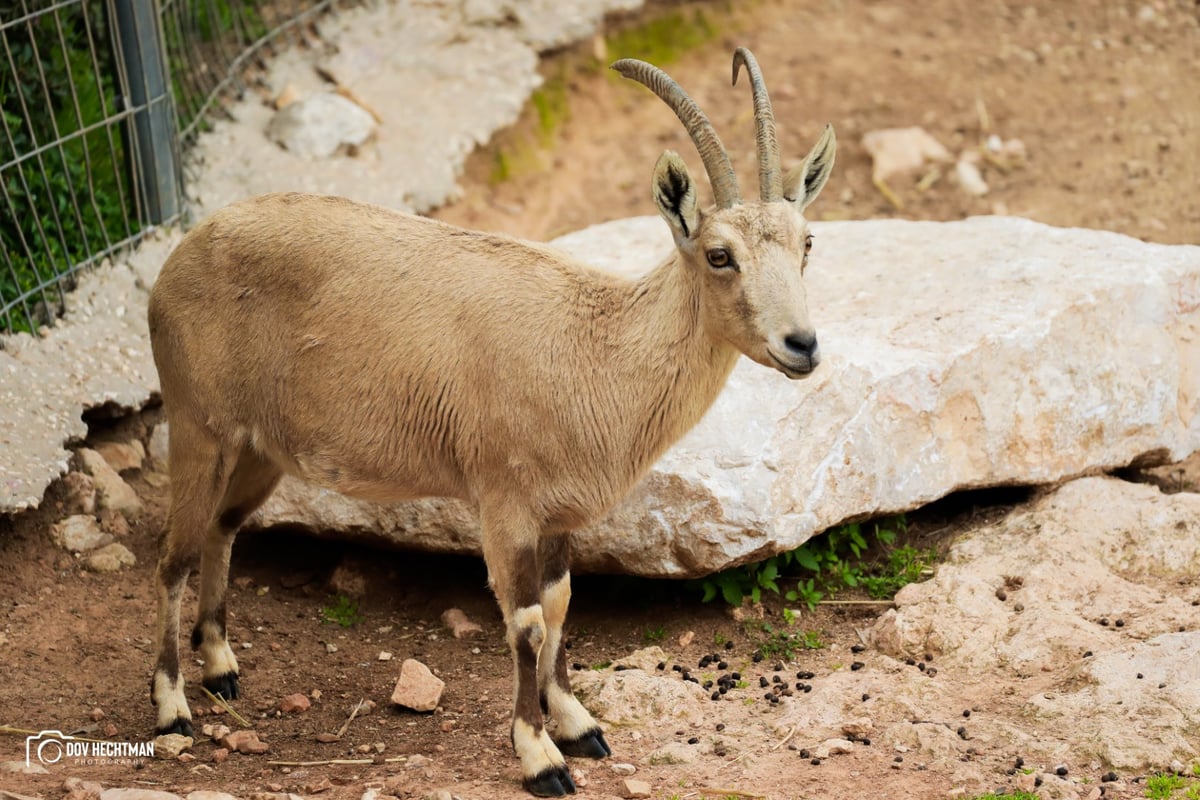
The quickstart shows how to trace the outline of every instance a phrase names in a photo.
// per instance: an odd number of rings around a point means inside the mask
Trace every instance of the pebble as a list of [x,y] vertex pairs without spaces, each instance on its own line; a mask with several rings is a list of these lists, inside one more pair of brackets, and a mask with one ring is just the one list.
[[449,608],[441,616],[442,622],[451,632],[455,639],[470,638],[482,634],[483,630],[479,624],[469,619],[463,611],[457,608]]
[[636,779],[626,778],[623,782],[623,796],[626,798],[650,798],[653,790],[648,782]]
[[302,693],[293,693],[282,698],[279,705],[279,710],[285,713],[301,713],[307,711],[311,707],[311,703],[308,697]]
[[681,649],[686,648],[691,644],[695,637],[695,632],[689,630],[679,636],[678,640],[678,644]]
[[438,706],[446,684],[431,672],[427,666],[414,659],[407,659],[402,663],[400,675],[391,695],[391,703],[417,711],[426,712],[435,710]]
[[122,544],[113,542],[97,549],[84,558],[84,567],[90,571],[102,573],[111,573],[119,571],[123,566],[135,566],[136,558],[132,552]]
[[392,660],[393,656],[392,652],[384,651],[380,651],[377,657],[378,661],[384,662]]
[[624,763],[618,762],[610,765],[611,770],[618,775],[624,775],[626,776],[635,774],[636,770],[635,766],[629,763]]
[[211,758],[214,763],[221,764],[227,759],[230,753],[229,749],[221,746],[220,748],[214,749],[211,755]]
[[339,741],[340,737],[332,733],[318,733],[315,738],[316,741],[320,743],[333,743]]
[[219,741],[223,748],[245,754],[261,754],[267,752],[269,748],[268,744],[260,741],[256,732],[252,730],[239,730],[227,734]]
[[158,736],[153,740],[154,754],[156,758],[165,759],[175,759],[184,751],[192,747],[194,738],[173,733]]

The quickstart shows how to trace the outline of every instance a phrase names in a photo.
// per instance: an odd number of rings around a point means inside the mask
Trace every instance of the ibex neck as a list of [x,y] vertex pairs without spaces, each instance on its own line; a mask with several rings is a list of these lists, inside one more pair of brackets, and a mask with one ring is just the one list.
[[644,423],[633,439],[635,462],[640,472],[647,468],[668,448],[696,424],[711,406],[724,386],[740,354],[727,341],[706,328],[701,306],[701,276],[694,274],[676,255],[636,282],[623,311],[622,335],[627,338],[628,352],[641,354],[647,361],[640,367],[646,383],[639,390],[629,417]]

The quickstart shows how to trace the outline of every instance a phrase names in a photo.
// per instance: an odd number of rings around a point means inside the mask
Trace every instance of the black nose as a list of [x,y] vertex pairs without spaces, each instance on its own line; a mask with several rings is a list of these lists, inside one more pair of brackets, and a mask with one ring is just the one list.
[[792,355],[813,358],[818,350],[818,345],[816,335],[814,331],[798,331],[785,336],[784,340],[784,344]]

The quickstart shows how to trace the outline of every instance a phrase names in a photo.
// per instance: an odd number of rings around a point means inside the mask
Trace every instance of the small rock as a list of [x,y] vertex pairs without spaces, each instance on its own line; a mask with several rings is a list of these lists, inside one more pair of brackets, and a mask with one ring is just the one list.
[[191,792],[186,796],[185,800],[238,800],[236,797],[225,792],[209,790],[197,790]]
[[444,682],[438,678],[422,663],[414,659],[407,659],[402,663],[401,673],[391,696],[391,702],[418,711],[432,711],[437,708],[445,687]]
[[228,758],[230,751],[228,748],[222,747],[213,750],[211,757],[213,762],[219,764],[224,762]]
[[337,645],[331,642],[326,642],[325,645],[326,652],[329,654],[333,654],[339,651]]
[[617,762],[610,765],[611,770],[616,774],[626,776],[635,774],[636,768],[633,764]]
[[153,467],[161,471],[165,471],[168,463],[169,426],[165,421],[155,426],[150,436],[148,452]]
[[678,640],[678,644],[681,649],[686,649],[693,641],[696,635],[694,631],[689,630],[679,636]]
[[64,510],[69,514],[83,514],[90,515],[95,512],[96,502],[96,493],[94,481],[90,476],[82,472],[69,472],[63,477],[64,497]]
[[868,717],[859,717],[842,724],[842,733],[847,737],[851,739],[858,738],[862,738],[869,735],[874,730],[873,721]]
[[270,747],[265,743],[260,741],[256,732],[252,730],[240,730],[229,733],[220,740],[220,744],[225,748],[245,754],[261,754],[267,752]]
[[82,553],[91,551],[108,544],[112,541],[112,537],[101,530],[95,518],[89,514],[76,514],[53,524],[51,528],[52,537],[57,545],[70,552]]
[[680,742],[670,742],[651,752],[647,758],[648,763],[652,766],[693,763],[697,757],[695,748]]
[[87,781],[73,776],[66,779],[64,783],[64,788],[68,793],[63,800],[98,800],[103,791],[103,786],[99,783],[95,781]]
[[623,796],[626,798],[647,798],[651,797],[652,791],[649,783],[642,780],[630,778],[626,778],[623,782]]
[[439,789],[431,792],[425,796],[425,800],[454,800],[452,793],[448,790],[444,789]]
[[29,775],[40,774],[48,774],[48,770],[40,764],[32,763],[27,766],[24,760],[0,762],[0,772],[16,773]]
[[115,537],[123,537],[128,535],[130,531],[129,524],[123,514],[111,509],[103,509],[98,512],[97,517],[99,521],[101,530]]
[[386,651],[382,651],[378,654],[377,659],[379,661],[384,662],[392,660],[393,656],[391,652]]
[[371,114],[347,98],[332,92],[322,92],[291,103],[276,112],[268,124],[266,132],[267,137],[289,151],[306,158],[326,158],[344,148],[360,147],[374,135],[376,124]]
[[304,788],[305,793],[311,794],[315,794],[331,790],[335,787],[328,777],[321,777],[306,784]]
[[101,509],[109,508],[127,515],[141,513],[143,504],[135,492],[105,460],[97,451],[87,448],[81,448],[77,453],[83,471],[93,478],[97,495],[97,507]]
[[110,722],[105,724],[103,731],[105,737],[111,739],[116,737],[119,732],[117,727],[114,723]]
[[928,132],[919,127],[876,130],[865,134],[862,141],[864,147],[873,158],[872,178],[877,181],[884,181],[893,176],[917,170],[931,162],[948,162],[952,160],[950,152]]
[[825,741],[813,749],[813,756],[823,760],[829,758],[831,755],[849,753],[853,751],[854,747],[853,743],[847,740],[838,738],[833,738]]
[[366,593],[366,578],[356,567],[348,563],[343,562],[336,567],[327,582],[327,587],[331,593],[352,598],[363,597]]
[[960,159],[957,163],[955,169],[956,177],[960,186],[967,194],[977,197],[985,196],[990,189],[983,178],[978,166],[964,159]]
[[280,110],[293,103],[299,100],[301,96],[299,91],[294,84],[288,83],[273,100],[273,105],[276,110]]
[[480,625],[470,620],[461,609],[451,608],[442,613],[441,619],[444,625],[451,631],[454,638],[459,639],[469,638],[480,634],[484,631]]
[[194,738],[173,733],[157,736],[153,741],[155,758],[166,759],[175,759],[184,751],[192,747],[194,743]]
[[105,718],[105,712],[101,708],[97,707],[90,712],[89,718],[93,721],[98,722]]
[[138,788],[110,788],[103,791],[100,795],[100,800],[182,800],[178,795],[170,792]]
[[124,566],[132,566],[136,564],[136,558],[129,549],[119,543],[111,543],[89,554],[84,560],[84,567],[92,572],[108,573],[117,572]]
[[284,713],[301,713],[306,711],[311,707],[311,703],[308,697],[301,693],[296,693],[285,696],[280,702],[279,709]]
[[320,743],[332,743],[340,741],[340,737],[332,733],[320,733],[316,735],[315,740]]
[[377,703],[375,701],[368,699],[362,699],[357,705],[357,712],[356,716],[364,716],[368,715],[377,707]]
[[94,448],[117,473],[141,469],[145,455],[145,450],[140,441],[135,440],[128,442],[103,442],[96,444]]
[[190,763],[196,761],[196,756],[189,752],[182,752],[177,758],[178,761],[182,763]]
[[203,735],[215,741],[219,741],[229,734],[231,730],[228,726],[221,724],[206,723],[202,726],[201,731]]

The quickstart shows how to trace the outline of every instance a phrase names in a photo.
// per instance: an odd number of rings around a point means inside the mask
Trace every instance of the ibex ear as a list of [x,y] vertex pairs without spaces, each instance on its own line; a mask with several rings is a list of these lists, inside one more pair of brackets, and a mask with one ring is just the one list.
[[817,142],[802,164],[790,171],[785,177],[783,189],[784,198],[795,203],[801,211],[805,208],[818,196],[826,182],[834,165],[836,149],[836,139],[833,127],[827,124]]
[[677,244],[681,244],[695,235],[699,225],[699,214],[696,189],[685,164],[681,157],[675,151],[665,151],[659,158],[656,164],[653,177],[653,195],[660,212],[671,228]]

